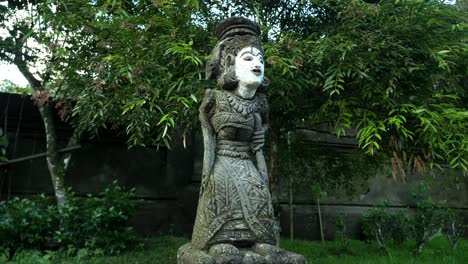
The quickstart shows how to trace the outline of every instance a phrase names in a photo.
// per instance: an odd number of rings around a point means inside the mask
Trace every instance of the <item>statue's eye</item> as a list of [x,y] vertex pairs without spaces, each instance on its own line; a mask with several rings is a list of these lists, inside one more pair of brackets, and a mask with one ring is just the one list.
[[264,64],[263,57],[260,57],[259,59],[260,63]]
[[252,61],[253,59],[253,57],[251,56],[245,56],[244,59],[246,61]]

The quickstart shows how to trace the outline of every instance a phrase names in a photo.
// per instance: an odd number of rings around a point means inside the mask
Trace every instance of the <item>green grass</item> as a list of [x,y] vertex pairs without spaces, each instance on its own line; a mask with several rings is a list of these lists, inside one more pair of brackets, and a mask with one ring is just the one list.
[[[360,241],[351,241],[350,246],[348,250],[343,250],[339,243],[335,242],[328,242],[322,243],[315,241],[295,241],[283,240],[280,245],[285,249],[305,255],[311,264],[407,264],[405,263],[414,264],[435,264],[439,263],[444,264],[461,264],[468,263],[468,240],[462,240],[454,252],[445,238],[441,237],[437,237],[425,247],[420,255],[414,254],[415,242],[409,242],[399,246],[391,246],[387,253],[383,252],[373,243],[367,243]],[[83,250],[75,257],[67,257],[65,252],[53,252],[42,254],[31,251],[24,251],[19,253],[12,262],[7,262],[13,264],[53,264],[57,263],[64,264],[113,264],[124,263],[153,264],[157,263],[166,264],[176,263],[176,253],[178,248],[189,240],[185,238],[181,238],[164,236],[162,237],[144,239],[134,250],[126,252],[118,256],[89,256],[88,252]],[[2,259],[0,256],[0,263]]]
[[468,263],[468,240],[461,241],[456,250],[452,250],[451,246],[445,238],[440,236],[436,238],[425,246],[421,254],[415,254],[415,242],[408,242],[398,246],[391,246],[386,253],[379,249],[375,243],[369,243],[354,240],[350,242],[350,246],[348,250],[342,248],[340,244],[336,242],[328,242],[322,243],[315,241],[290,241],[286,240],[282,241],[281,246],[286,249],[292,251],[302,254],[308,259],[310,264],[408,264],[461,264]]

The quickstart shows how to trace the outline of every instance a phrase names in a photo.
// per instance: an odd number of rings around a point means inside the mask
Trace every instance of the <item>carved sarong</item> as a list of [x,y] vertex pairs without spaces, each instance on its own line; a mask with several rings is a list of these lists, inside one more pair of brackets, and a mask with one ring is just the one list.
[[[204,188],[199,200],[197,215],[192,238],[192,245],[196,248],[205,249],[214,244],[221,243],[228,243],[242,245],[252,244],[258,242],[271,244],[275,243],[273,210],[268,185],[260,175],[253,161],[253,155],[249,141],[254,129],[254,114],[262,114],[261,101],[266,99],[261,96],[256,96],[250,100],[239,98],[227,91],[211,91],[217,95],[212,97],[214,106],[208,113],[216,135],[216,156],[211,173],[202,184]],[[242,106],[248,100],[248,108]]]

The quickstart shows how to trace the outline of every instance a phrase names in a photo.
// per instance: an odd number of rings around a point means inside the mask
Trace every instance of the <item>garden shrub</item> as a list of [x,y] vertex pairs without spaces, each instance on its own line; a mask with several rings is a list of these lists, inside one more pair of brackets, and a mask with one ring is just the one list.
[[67,248],[68,252],[76,254],[81,248],[85,248],[91,252],[98,254],[116,254],[127,248],[135,237],[129,221],[141,202],[136,199],[135,190],[123,191],[115,182],[97,196],[78,197],[69,190],[66,203],[60,209],[43,195],[35,199],[15,198],[9,202],[0,202],[0,251],[8,251],[10,260],[14,256],[14,252],[20,249],[37,249],[42,250],[57,247]]
[[[16,253],[13,258],[10,259],[11,263],[26,264],[52,264],[53,262],[52,263],[53,253],[49,252],[45,254],[42,252],[35,250],[21,250]],[[9,263],[7,258],[5,258],[2,263]],[[1,256],[0,258],[0,262],[2,260]]]
[[363,218],[363,232],[367,239],[375,239],[375,240],[380,248],[385,250],[387,245],[386,241],[387,242],[390,238],[389,226],[391,225],[390,215],[387,211],[385,207],[379,206],[380,207],[373,208],[364,213]]
[[406,210],[395,213],[391,213],[389,209],[386,205],[377,207],[369,210],[363,216],[363,231],[368,239],[375,239],[381,249],[386,249],[386,241],[391,240],[396,244],[400,244],[405,241],[410,239],[414,239],[416,243],[416,250],[419,254],[425,245],[436,236],[442,233],[446,236],[454,249],[462,236],[466,227],[461,216],[451,209],[444,207],[442,203],[434,202],[429,195],[429,187],[425,184],[420,184],[417,191],[413,195],[416,201],[416,206],[410,215]]
[[25,248],[42,249],[50,245],[53,239],[54,229],[57,225],[56,214],[56,208],[51,205],[51,200],[42,195],[33,199],[21,198],[15,198],[9,201],[4,201],[0,202],[0,250],[7,250],[11,258],[16,250]]
[[420,253],[425,244],[431,240],[436,236],[441,233],[443,226],[443,213],[442,209],[431,201],[425,201],[417,205],[413,219],[413,226],[412,224],[414,238],[416,241],[416,249],[418,253]]
[[433,201],[429,194],[429,189],[427,185],[421,184],[418,191],[414,195],[417,202],[416,205],[415,212],[412,219],[412,231],[414,238],[416,241],[416,251],[420,253],[425,244],[431,240],[436,236],[441,233],[444,223],[444,210],[441,204]]
[[75,248],[86,248],[90,250],[107,254],[118,254],[127,247],[134,238],[132,227],[129,224],[130,217],[134,214],[140,203],[136,198],[134,189],[127,192],[123,191],[115,182],[96,197],[90,196],[83,198],[76,197],[73,192],[68,192],[67,203],[61,210],[59,222],[59,229],[56,233],[56,238],[61,244],[71,246]]
[[342,249],[348,251],[350,247],[350,241],[348,232],[345,221],[345,215],[343,214],[339,214],[336,220],[335,225],[335,235],[336,239],[338,239],[341,245]]
[[372,238],[375,239],[381,249],[386,250],[387,244],[388,241],[392,241],[396,244],[399,244],[411,238],[410,233],[412,226],[411,220],[406,211],[391,212],[386,204],[369,210],[363,215],[363,232],[368,239]]
[[394,243],[398,245],[402,244],[403,242],[408,240],[412,238],[411,233],[412,223],[411,219],[406,210],[399,210],[399,211],[392,214],[390,214],[390,218],[389,221],[391,222],[390,227],[390,236]]
[[447,238],[450,242],[451,245],[454,250],[457,246],[459,241],[463,236],[466,226],[464,223],[462,215],[458,213],[452,209],[446,209],[444,212],[444,218],[443,233]]

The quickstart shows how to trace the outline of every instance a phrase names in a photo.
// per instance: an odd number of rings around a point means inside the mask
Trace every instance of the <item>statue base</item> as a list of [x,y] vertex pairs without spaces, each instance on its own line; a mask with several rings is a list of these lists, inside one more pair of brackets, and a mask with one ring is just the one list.
[[209,251],[194,249],[189,242],[178,249],[177,256],[177,264],[307,264],[307,261],[304,256],[278,248],[278,247],[266,244],[255,244],[254,246],[245,248],[237,248],[229,244],[219,244],[211,247]]

